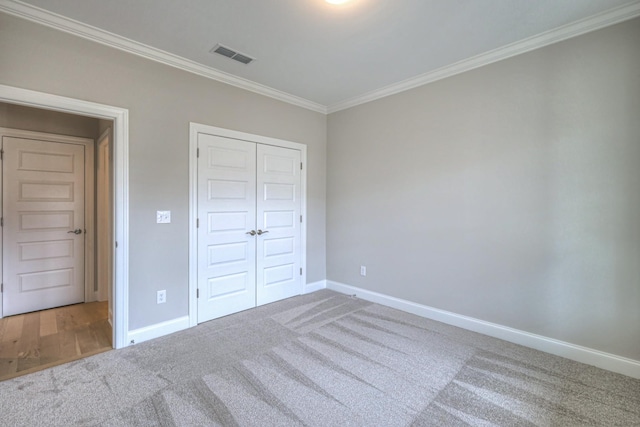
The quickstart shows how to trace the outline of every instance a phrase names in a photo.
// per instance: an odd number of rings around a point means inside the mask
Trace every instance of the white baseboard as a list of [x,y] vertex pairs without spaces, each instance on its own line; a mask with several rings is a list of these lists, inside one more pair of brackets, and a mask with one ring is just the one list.
[[[186,329],[190,327],[189,320],[189,316],[184,316],[172,320],[129,331],[127,341],[127,345],[136,344]],[[306,284],[303,290],[303,294],[307,294],[322,289],[326,288],[326,280]]]
[[327,287],[327,282],[326,280],[322,280],[316,282],[308,283],[304,286],[303,293],[304,294],[308,294],[319,290],[324,289]]
[[483,334],[566,358],[621,374],[640,379],[640,361],[627,358],[585,347],[538,335],[501,325],[446,311],[379,293],[328,280],[325,288],[350,295],[372,302],[397,309],[423,317]]
[[127,345],[137,344],[149,340],[183,330],[189,328],[189,316],[185,316],[178,318],[130,331],[128,332]]

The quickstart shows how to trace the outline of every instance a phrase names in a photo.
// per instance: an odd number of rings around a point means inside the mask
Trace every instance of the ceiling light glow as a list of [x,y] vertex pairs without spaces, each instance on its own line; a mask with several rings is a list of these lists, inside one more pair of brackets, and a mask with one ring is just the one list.
[[328,3],[337,5],[346,3],[351,0],[324,0]]

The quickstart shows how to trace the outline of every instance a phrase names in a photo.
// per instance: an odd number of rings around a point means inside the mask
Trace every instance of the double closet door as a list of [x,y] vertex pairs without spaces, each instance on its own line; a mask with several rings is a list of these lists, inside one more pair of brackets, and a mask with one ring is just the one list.
[[301,245],[301,154],[298,150],[205,134],[198,134],[198,223],[197,242],[198,323],[300,294],[302,290],[301,269],[302,254]]

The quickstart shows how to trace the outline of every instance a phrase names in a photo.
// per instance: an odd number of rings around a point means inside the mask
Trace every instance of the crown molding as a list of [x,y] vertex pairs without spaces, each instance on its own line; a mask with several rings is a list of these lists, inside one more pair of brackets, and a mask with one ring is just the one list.
[[346,100],[327,106],[260,84],[149,46],[28,4],[18,0],[0,0],[0,11],[111,47],[201,76],[323,114],[329,114],[399,93],[512,57],[618,23],[640,16],[640,0],[531,37],[458,62]]
[[112,33],[16,0],[0,0],[0,11],[80,37],[182,70],[249,91],[317,112],[327,114],[326,106],[287,93],[198,63],[170,53],[129,39]]
[[329,114],[399,93],[490,64],[559,42],[612,25],[640,16],[640,0],[592,16],[522,40],[417,76],[402,81],[326,107]]

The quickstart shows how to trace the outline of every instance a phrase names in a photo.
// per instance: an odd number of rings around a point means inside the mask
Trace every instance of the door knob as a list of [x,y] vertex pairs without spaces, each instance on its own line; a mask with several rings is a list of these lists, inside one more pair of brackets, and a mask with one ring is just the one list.
[[265,234],[269,232],[268,230],[263,231],[259,229],[258,231],[257,229],[257,234],[260,235]]
[[251,231],[244,233],[246,234],[250,234],[248,235],[255,236],[257,234],[255,230],[251,230]]
[[78,235],[82,233],[82,229],[78,229],[70,231],[66,232],[69,234],[71,234],[72,233]]

